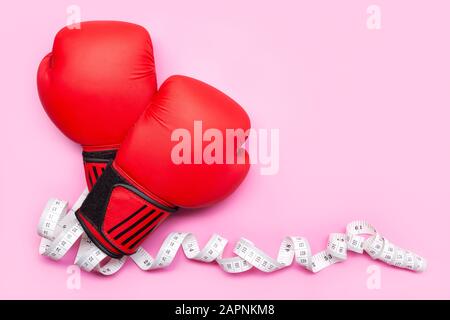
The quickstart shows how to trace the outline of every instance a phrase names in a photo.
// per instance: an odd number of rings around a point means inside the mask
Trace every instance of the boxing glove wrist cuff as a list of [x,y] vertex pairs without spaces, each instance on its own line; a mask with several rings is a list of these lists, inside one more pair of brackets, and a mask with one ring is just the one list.
[[130,255],[136,252],[139,246],[152,231],[173,212],[178,208],[163,205],[148,197],[134,186],[114,169],[112,165],[108,165],[81,207],[76,213],[76,216],[91,240],[103,251],[108,255],[114,258],[119,258],[125,255]]
[[113,161],[115,157],[118,150],[103,150],[101,151],[83,151],[82,153],[86,179],[87,185],[90,191],[100,176],[106,168],[107,164]]

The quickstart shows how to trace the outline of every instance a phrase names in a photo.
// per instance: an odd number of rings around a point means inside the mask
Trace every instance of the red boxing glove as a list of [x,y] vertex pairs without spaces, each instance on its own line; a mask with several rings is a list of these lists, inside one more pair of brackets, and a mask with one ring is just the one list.
[[[146,236],[179,207],[192,208],[207,206],[226,197],[238,187],[245,177],[249,169],[248,153],[240,146],[245,142],[250,124],[249,116],[236,102],[218,90],[200,81],[185,76],[174,76],[166,80],[154,97],[151,103],[124,140],[113,163],[109,165],[76,214],[85,231],[97,246],[110,256],[116,258],[135,253]],[[213,155],[214,161],[200,158],[209,153]],[[177,148],[183,142],[187,148],[183,151]],[[173,157],[180,156],[187,161],[183,163]],[[225,143],[225,137],[231,137],[231,143]],[[242,134],[234,135],[239,130]]]
[[80,29],[64,28],[58,32],[54,40],[53,49],[41,62],[37,76],[38,90],[41,102],[48,115],[58,128],[69,138],[82,145],[86,179],[90,190],[106,166],[115,156],[117,150],[128,130],[136,121],[149,103],[151,98],[156,91],[156,79],[152,43],[149,35],[145,28],[135,24],[115,21],[91,21],[81,22]]

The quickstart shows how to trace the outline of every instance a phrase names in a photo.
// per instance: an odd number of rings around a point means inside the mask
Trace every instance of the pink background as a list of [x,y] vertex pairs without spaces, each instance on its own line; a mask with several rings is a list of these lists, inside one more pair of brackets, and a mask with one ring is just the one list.
[[[83,273],[80,290],[66,289],[66,269],[74,253],[58,264],[37,254],[39,240],[35,230],[42,208],[49,197],[54,196],[74,201],[84,185],[80,148],[61,135],[42,110],[36,91],[35,76],[39,60],[50,50],[54,35],[66,23],[66,8],[72,1],[7,1],[2,3],[0,25],[2,43],[0,132],[3,146],[0,167],[0,239],[3,250],[0,266],[0,298],[56,298],[61,299],[100,298],[292,298],[450,298],[449,259],[450,187],[450,47],[448,39],[450,26],[448,1],[377,1],[382,13],[382,30],[368,30],[366,9],[372,1],[210,1],[74,1],[81,7],[83,20],[112,19],[131,21],[148,27],[154,42],[159,83],[171,74],[180,73],[196,77],[217,86],[241,103],[249,113],[254,128],[280,128],[280,169],[277,175],[261,176],[256,165],[238,191],[225,201],[211,208],[174,217],[161,226],[144,245],[154,255],[167,234],[172,231],[192,231],[204,243],[214,231],[229,239],[231,243],[226,252],[230,256],[233,244],[242,236],[252,240],[261,248],[274,256],[284,235],[301,235],[309,238],[314,252],[325,248],[328,233],[341,231],[352,219],[367,219],[389,239],[426,257],[429,262],[429,269],[422,274],[396,269],[371,260],[368,256],[351,255],[349,261],[314,275],[296,266],[268,275],[255,270],[241,275],[227,275],[216,266],[188,261],[181,252],[169,269],[148,273],[140,271],[131,261],[113,278]],[[367,267],[373,263],[381,267],[381,289],[367,289]]]

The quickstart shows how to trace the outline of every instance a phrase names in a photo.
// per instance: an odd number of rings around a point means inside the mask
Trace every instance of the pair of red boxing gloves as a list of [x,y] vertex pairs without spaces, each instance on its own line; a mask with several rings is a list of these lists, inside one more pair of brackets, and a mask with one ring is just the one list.
[[[245,111],[232,99],[218,90],[202,82],[186,76],[171,76],[157,89],[152,43],[148,31],[142,27],[131,23],[111,21],[91,21],[81,23],[79,28],[64,27],[55,37],[52,52],[43,59],[39,67],[37,78],[39,97],[49,117],[64,134],[82,146],[86,178],[90,193],[75,215],[91,240],[108,255],[114,258],[135,253],[141,243],[157,226],[180,207],[195,208],[209,205],[226,197],[238,187],[245,177],[249,169],[248,153],[242,147],[242,139],[234,137],[232,146],[225,144],[225,138],[231,132],[248,132],[250,121]],[[207,150],[213,154],[215,161],[198,161]],[[181,143],[187,147],[180,150],[173,147]],[[174,161],[174,154],[188,161]],[[223,154],[223,162],[216,153]],[[215,134],[206,134],[209,130]]]

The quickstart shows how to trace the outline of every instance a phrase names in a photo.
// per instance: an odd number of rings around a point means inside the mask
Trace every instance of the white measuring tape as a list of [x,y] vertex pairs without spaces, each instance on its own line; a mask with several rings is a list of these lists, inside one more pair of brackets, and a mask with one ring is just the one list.
[[[348,250],[361,254],[365,252],[375,260],[380,260],[390,265],[419,272],[425,271],[427,265],[426,260],[413,252],[398,247],[379,234],[375,228],[365,221],[353,221],[347,225],[346,233],[330,233],[326,250],[313,255],[308,242],[304,237],[289,236],[283,239],[276,260],[258,248],[249,240],[242,238],[238,241],[234,249],[235,257],[223,258],[222,254],[228,241],[215,233],[202,250],[194,235],[190,233],[175,232],[168,235],[164,241],[155,259],[141,247],[130,258],[143,270],[151,270],[164,268],[170,265],[179,249],[182,248],[185,256],[189,259],[205,262],[216,262],[227,273],[239,273],[247,271],[254,267],[264,272],[272,272],[290,266],[294,260],[303,267],[315,273],[332,265],[346,260]],[[81,205],[89,192],[85,190],[69,211],[67,201],[55,199],[49,200],[40,218],[38,229],[38,234],[42,237],[39,250],[40,254],[55,260],[61,259],[80,237],[81,239],[76,257],[75,263],[87,272],[94,271],[104,275],[111,275],[119,271],[127,259],[126,255],[120,259],[111,259],[90,241],[75,216],[75,212]]]

